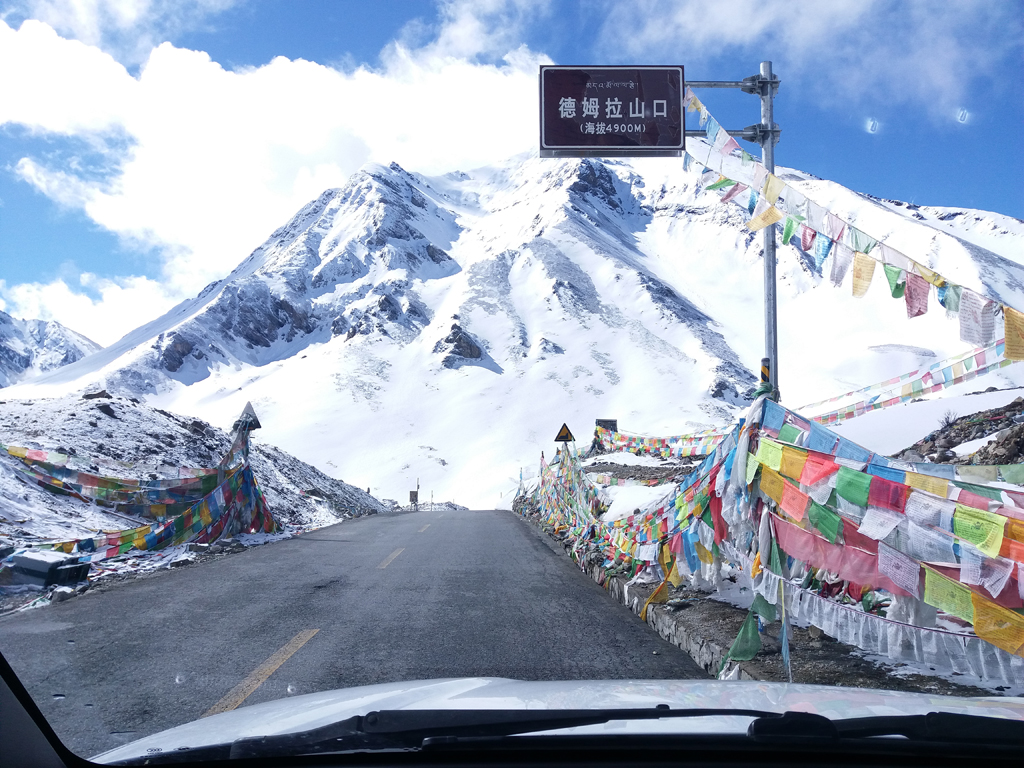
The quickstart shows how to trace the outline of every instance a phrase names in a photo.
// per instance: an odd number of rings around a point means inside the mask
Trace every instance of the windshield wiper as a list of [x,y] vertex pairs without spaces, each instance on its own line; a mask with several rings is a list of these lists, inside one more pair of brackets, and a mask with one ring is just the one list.
[[652,720],[666,718],[728,716],[758,718],[776,718],[779,714],[760,710],[722,709],[672,709],[665,704],[650,708],[554,710],[382,710],[303,732],[237,740],[231,745],[230,758],[240,758],[377,749],[415,749],[470,739],[489,739],[625,720]]
[[934,712],[923,715],[899,715],[833,720],[817,714],[790,711],[782,713],[742,709],[672,709],[665,705],[649,708],[560,710],[381,710],[301,732],[247,738],[224,744],[179,750],[125,761],[121,764],[176,762],[186,756],[190,759],[236,759],[385,750],[417,750],[498,741],[510,736],[534,734],[613,721],[717,717],[752,717],[745,734],[735,734],[738,738],[761,743],[830,743],[837,746],[843,741],[869,739],[875,737],[897,737],[919,743],[946,744],[1024,745],[1024,722],[984,716]]
[[856,739],[897,736],[916,741],[947,743],[1004,743],[1024,745],[1024,722],[995,717],[943,712],[932,712],[922,715],[894,715],[831,720],[820,715],[798,712],[788,712],[777,718],[760,718],[752,722],[748,728],[747,735],[760,740],[779,738],[807,737],[833,739]]

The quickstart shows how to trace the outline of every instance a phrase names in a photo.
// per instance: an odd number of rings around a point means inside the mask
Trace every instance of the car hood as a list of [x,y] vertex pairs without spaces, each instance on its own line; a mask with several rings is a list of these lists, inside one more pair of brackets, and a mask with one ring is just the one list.
[[[1024,701],[1000,697],[966,698],[891,691],[763,682],[634,680],[598,681],[522,681],[499,678],[459,678],[382,684],[312,693],[244,707],[172,728],[98,755],[93,760],[103,763],[197,747],[228,743],[238,739],[304,731],[377,710],[490,709],[572,709],[649,708],[662,703],[674,709],[751,709],[775,712],[796,711],[815,713],[833,719],[874,716],[922,714],[938,711],[1024,720]],[[601,726],[587,726],[586,732],[743,733],[750,718],[719,717],[710,719],[612,722]]]

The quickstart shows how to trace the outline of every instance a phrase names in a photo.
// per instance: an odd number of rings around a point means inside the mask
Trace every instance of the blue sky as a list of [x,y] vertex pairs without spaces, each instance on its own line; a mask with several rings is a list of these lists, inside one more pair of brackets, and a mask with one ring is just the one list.
[[[491,163],[536,146],[536,73],[538,64],[684,64],[689,79],[738,79],[756,72],[761,59],[772,59],[782,82],[775,113],[783,132],[776,160],[871,195],[933,205],[981,208],[1024,219],[1023,162],[1014,141],[1024,123],[1024,1],[927,3],[707,0],[481,0],[477,2],[310,0],[0,0],[0,302],[16,316],[54,318],[106,344],[223,275],[307,200],[342,181],[365,161],[397,161],[411,170],[433,173]],[[739,92],[710,91],[699,94],[725,126],[738,128],[759,121],[758,100]],[[453,142],[450,137],[476,109],[498,110],[507,117],[489,135]]]

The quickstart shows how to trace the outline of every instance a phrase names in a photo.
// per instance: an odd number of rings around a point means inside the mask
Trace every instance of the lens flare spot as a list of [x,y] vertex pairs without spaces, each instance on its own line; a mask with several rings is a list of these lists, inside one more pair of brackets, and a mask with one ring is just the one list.
[[868,118],[865,124],[865,129],[868,133],[873,134],[877,133],[880,127],[880,123],[874,118]]
[[956,118],[958,122],[962,124],[966,124],[970,119],[970,115],[969,111],[965,108],[960,108],[957,113]]

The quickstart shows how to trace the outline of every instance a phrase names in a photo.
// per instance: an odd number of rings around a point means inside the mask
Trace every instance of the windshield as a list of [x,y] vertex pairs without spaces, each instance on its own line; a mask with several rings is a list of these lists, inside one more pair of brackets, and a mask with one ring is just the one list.
[[[568,734],[746,733],[789,711],[842,719],[933,713],[1024,718],[1024,384],[1024,213],[1019,155],[1005,148],[1024,118],[1019,66],[1024,32],[1017,4],[794,7],[780,2],[615,3],[568,0],[283,3],[271,0],[0,2],[0,653],[61,741],[81,757],[188,750],[278,735],[317,732],[273,747],[298,751],[337,737],[362,749],[463,735],[521,735],[522,723],[439,720],[383,733],[358,717],[404,710],[612,710],[614,715],[528,724]],[[620,709],[711,711],[709,715],[623,718]]]

